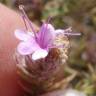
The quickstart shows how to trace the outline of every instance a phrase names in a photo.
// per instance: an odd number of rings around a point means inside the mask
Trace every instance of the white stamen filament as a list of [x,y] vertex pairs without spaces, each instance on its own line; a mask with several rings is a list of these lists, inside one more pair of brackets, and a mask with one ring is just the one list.
[[65,35],[74,35],[72,36],[77,35],[78,36],[82,34],[80,33],[75,33],[67,32],[62,33]]
[[72,36],[77,35],[78,36],[82,34],[80,33],[72,33],[72,27],[68,27],[70,28],[64,30],[64,32],[65,30],[64,35],[74,35]]
[[52,46],[48,46],[48,48],[64,48],[64,44],[62,45],[57,45],[59,46],[54,45]]

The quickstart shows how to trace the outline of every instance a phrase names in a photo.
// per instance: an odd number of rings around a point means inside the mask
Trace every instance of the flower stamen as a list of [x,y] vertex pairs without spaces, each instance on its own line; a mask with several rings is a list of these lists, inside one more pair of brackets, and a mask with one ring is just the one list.
[[22,15],[22,19],[23,19],[26,30],[28,31],[28,28],[26,22],[25,17],[26,16]]
[[82,34],[80,33],[72,33],[72,27],[68,27],[70,28],[64,30],[64,32],[65,30],[64,35],[71,36],[69,35],[74,36],[76,36],[74,35],[79,36]]
[[49,46],[47,47],[51,49],[52,48],[64,48],[64,44],[59,45],[57,46],[58,45]]
[[74,36],[77,35],[75,36],[80,36],[81,34],[82,33],[77,33],[65,32],[64,35],[66,35],[71,36],[69,35]]
[[28,22],[29,25],[32,30],[32,32],[34,33],[35,39],[37,37],[36,34],[36,33],[31,23],[31,22],[26,14],[24,10],[24,6],[23,5],[19,5],[19,8],[22,12],[24,17],[22,18],[25,18]]

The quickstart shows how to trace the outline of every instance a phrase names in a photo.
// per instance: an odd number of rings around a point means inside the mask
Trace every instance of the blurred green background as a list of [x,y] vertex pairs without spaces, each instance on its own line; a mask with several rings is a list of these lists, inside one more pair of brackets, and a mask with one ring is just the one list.
[[41,25],[42,21],[46,19],[50,16],[52,16],[52,24],[57,28],[66,28],[70,26],[72,26],[73,30],[76,32],[80,32],[83,34],[79,37],[73,37],[75,38],[69,37],[70,41],[70,49],[69,58],[65,69],[65,73],[64,73],[66,76],[65,80],[68,77],[70,77],[70,79],[68,83],[68,86],[82,91],[86,93],[87,95],[88,96],[96,96],[96,0],[0,0],[0,2],[10,7],[15,10],[18,10],[18,5],[22,4],[25,5],[25,9],[30,19],[35,23],[39,25]]

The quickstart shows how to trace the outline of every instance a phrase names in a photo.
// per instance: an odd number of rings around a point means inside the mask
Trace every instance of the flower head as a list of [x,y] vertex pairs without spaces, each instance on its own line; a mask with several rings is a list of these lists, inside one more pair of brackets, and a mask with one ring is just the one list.
[[15,31],[15,35],[20,41],[21,39],[21,43],[18,45],[17,49],[19,53],[23,55],[27,55],[32,54],[32,59],[36,60],[42,58],[46,57],[48,55],[49,49],[49,45],[50,47],[53,46],[53,42],[54,40],[55,34],[53,34],[55,30],[54,29],[52,25],[50,24],[43,24],[39,32],[37,34],[36,32],[36,37],[30,32],[25,32],[21,30],[17,30]]
[[[48,23],[50,22],[43,23],[39,31],[40,32],[35,32],[35,31],[30,21],[25,13],[25,11],[24,11],[22,6],[20,6],[20,9],[23,13],[23,18],[24,22],[25,20],[29,23],[30,27],[32,30],[32,32],[28,32],[27,30],[26,31],[20,30],[15,30],[15,35],[20,41],[21,39],[21,41],[18,46],[17,48],[18,52],[22,55],[27,55],[31,54],[32,55],[32,59],[35,60],[42,59],[40,58],[45,58],[47,56],[50,49],[50,48],[59,47],[61,46],[58,46],[54,45],[54,41],[56,37],[58,34],[67,35],[72,35],[72,33],[70,33],[71,29],[72,28],[65,29],[67,30],[59,29],[55,30],[55,28],[50,24]],[[28,29],[29,28],[25,28],[27,29]]]

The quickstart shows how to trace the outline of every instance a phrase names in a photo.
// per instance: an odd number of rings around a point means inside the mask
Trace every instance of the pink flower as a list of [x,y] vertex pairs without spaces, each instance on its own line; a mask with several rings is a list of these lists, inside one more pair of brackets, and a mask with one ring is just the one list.
[[[32,30],[32,32],[28,32],[27,29],[26,32],[22,30],[17,30],[15,31],[15,35],[20,41],[21,39],[21,41],[18,46],[17,49],[18,52],[22,55],[27,55],[31,54],[32,55],[32,59],[35,60],[42,59],[40,58],[45,58],[47,56],[50,49],[50,48],[59,47],[55,45],[54,46],[54,41],[56,37],[58,34],[67,35],[72,35],[72,33],[69,33],[72,31],[71,28],[65,29],[67,30],[59,29],[55,30],[53,26],[50,24],[48,22],[43,24],[40,29],[39,32],[36,33],[29,19],[25,13],[24,9],[23,11],[23,6],[20,6],[20,9],[23,13],[23,19],[25,23],[26,27],[26,30],[27,28],[28,30],[26,23],[27,25],[26,20],[30,26],[30,27]],[[78,35],[77,33],[76,35]]]
[[32,59],[35,60],[42,58],[45,58],[48,54],[49,50],[49,46],[51,47],[53,46],[54,38],[55,40],[55,35],[54,33],[55,31],[52,25],[50,24],[43,24],[40,30],[36,35],[36,37],[30,32],[25,32],[21,30],[17,30],[15,31],[15,35],[20,41],[21,39],[21,42],[18,46],[17,48],[18,52],[22,55],[27,55],[32,54]]

